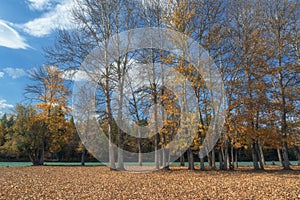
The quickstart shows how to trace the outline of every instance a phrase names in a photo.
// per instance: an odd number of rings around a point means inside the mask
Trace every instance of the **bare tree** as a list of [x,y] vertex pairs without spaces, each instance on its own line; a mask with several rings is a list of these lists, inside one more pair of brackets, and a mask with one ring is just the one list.
[[[89,55],[94,48],[99,48],[103,55],[103,62],[99,62],[97,57],[90,57],[87,59],[93,59],[97,62],[92,63],[90,61],[89,65],[81,66],[81,70],[93,76],[94,82],[99,85],[105,97],[105,103],[106,107],[105,112],[108,122],[110,158],[110,165],[111,169],[115,169],[115,155],[112,142],[113,134],[113,115],[111,91],[116,88],[122,92],[122,78],[126,70],[126,67],[129,61],[128,54],[117,57],[109,55],[108,48],[113,43],[109,43],[112,36],[126,30],[133,29],[136,25],[136,6],[132,1],[115,0],[109,1],[103,0],[99,1],[93,0],[76,1],[76,5],[73,11],[74,31],[68,32],[62,31],[58,36],[57,44],[51,49],[46,49],[46,52],[52,63],[58,63],[67,70],[78,69],[82,62],[86,61],[86,56]],[[123,169],[122,151],[118,157],[118,168]],[[119,149],[122,149],[122,134],[120,129],[119,132]],[[119,53],[119,48],[118,43],[116,43],[114,52]],[[122,99],[118,99],[121,107]],[[123,97],[121,92],[120,97]]]
[[264,24],[268,32],[268,46],[271,53],[270,64],[270,68],[273,72],[271,79],[272,79],[273,91],[273,97],[278,103],[278,110],[280,114],[280,123],[282,138],[283,164],[284,169],[290,169],[290,166],[288,154],[288,139],[291,135],[290,127],[288,125],[290,117],[293,117],[292,112],[294,109],[293,102],[300,96],[294,90],[299,87],[299,12],[300,5],[298,1],[292,1],[284,0],[282,1],[277,0],[273,1],[264,1],[264,7],[265,15],[263,19],[265,19]]

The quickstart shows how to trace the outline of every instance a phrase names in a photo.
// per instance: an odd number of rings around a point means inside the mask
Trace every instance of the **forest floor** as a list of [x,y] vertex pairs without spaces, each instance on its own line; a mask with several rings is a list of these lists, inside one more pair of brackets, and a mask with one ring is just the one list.
[[300,167],[295,167],[290,171],[283,171],[278,167],[270,166],[264,171],[254,171],[247,167],[239,168],[233,171],[189,171],[184,167],[171,167],[171,170],[157,171],[146,173],[126,173],[118,171],[112,171],[106,167],[96,166],[92,167],[60,166],[49,166],[33,167],[0,167],[0,199],[223,199],[221,200],[231,199],[300,199]]

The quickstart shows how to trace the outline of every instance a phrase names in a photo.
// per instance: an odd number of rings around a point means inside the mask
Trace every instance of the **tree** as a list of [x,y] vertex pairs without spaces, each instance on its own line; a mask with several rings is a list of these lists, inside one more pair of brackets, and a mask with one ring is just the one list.
[[76,128],[73,116],[68,120],[67,118],[66,121],[64,144],[62,145],[62,149],[61,151],[64,156],[65,156],[64,160],[70,161],[71,158],[74,157],[74,152],[79,151],[77,152],[81,152],[81,165],[84,165],[85,162],[86,150],[83,146],[81,142],[78,134]]
[[[132,88],[129,99],[130,107],[130,117],[135,120],[136,125],[145,125],[153,121],[155,136],[149,139],[152,143],[147,147],[155,152],[155,168],[167,167],[168,159],[168,143],[173,136],[174,132],[183,130],[177,130],[177,105],[172,97],[172,93],[163,87],[166,78],[165,69],[174,68],[192,83],[193,93],[198,101],[197,108],[199,114],[198,129],[192,145],[188,148],[189,169],[194,169],[193,155],[196,151],[201,152],[202,144],[212,118],[215,114],[210,101],[213,93],[205,82],[205,77],[195,72],[195,68],[183,58],[179,58],[166,51],[150,48],[127,53],[113,58],[105,51],[109,44],[106,40],[120,32],[138,27],[166,27],[191,37],[206,49],[221,71],[223,80],[226,86],[228,100],[226,105],[228,109],[225,129],[217,147],[210,152],[207,157],[211,168],[215,168],[215,149],[219,149],[220,168],[230,169],[237,158],[239,149],[251,149],[254,169],[263,169],[265,161],[264,156],[264,150],[275,148],[283,152],[283,167],[289,170],[288,149],[293,148],[299,157],[299,136],[299,54],[299,3],[295,1],[284,0],[266,1],[243,1],[188,0],[170,1],[166,4],[161,4],[160,0],[150,1],[143,1],[139,4],[125,0],[100,1],[92,0],[78,0],[78,4],[74,10],[73,14],[76,25],[74,31],[60,31],[55,48],[47,50],[48,57],[53,63],[74,74],[79,73],[77,69],[92,49],[96,47],[102,48],[104,62],[88,65],[81,68],[85,73],[96,72],[90,76],[98,87],[96,103],[96,107],[98,118],[109,139],[109,148],[110,168],[124,169],[124,162],[123,149],[131,149],[139,152],[139,163],[142,164],[142,147],[143,139],[134,140],[115,124],[126,115],[121,108],[125,107],[125,74],[132,68],[131,64],[149,64],[148,69],[140,73],[146,86],[142,88]],[[152,120],[144,113],[152,102],[155,106]],[[119,147],[116,167],[115,162],[116,155],[113,143],[118,143]],[[159,130],[159,113],[163,122],[163,128]],[[200,168],[204,170],[204,158],[200,158]],[[118,92],[118,98],[114,99],[111,91]],[[118,44],[114,47],[115,52],[121,53]],[[137,142],[137,148],[132,147],[133,141]],[[186,101],[183,92],[180,101]],[[164,109],[160,109],[156,104],[163,105]],[[174,35],[175,42],[181,42]],[[114,116],[118,116],[118,120],[114,120]],[[183,87],[186,93],[187,87]],[[96,70],[102,68],[101,72]]]
[[[262,26],[261,19],[263,13],[261,7],[258,7],[254,1],[229,1],[228,16],[229,39],[231,44],[231,55],[236,58],[232,63],[237,72],[236,76],[232,83],[239,87],[234,89],[235,97],[234,95],[230,102],[237,105],[229,105],[235,108],[230,111],[235,111],[230,116],[236,116],[236,123],[237,121],[242,131],[238,134],[245,134],[248,145],[251,145],[254,169],[258,169],[259,168],[264,169],[264,159],[260,141],[263,136],[263,131],[262,127],[264,126],[267,119],[263,118],[267,116],[265,111],[268,111],[269,100],[267,93],[269,71],[268,60],[269,54],[267,54],[267,42],[265,37],[264,39],[265,30]],[[234,135],[238,132],[234,131]]]
[[26,97],[35,103],[35,107],[38,111],[37,113],[36,120],[40,126],[40,130],[42,141],[42,147],[40,159],[39,164],[42,165],[44,161],[45,150],[48,150],[53,153],[60,151],[64,142],[66,138],[66,121],[65,117],[69,109],[67,105],[67,101],[69,93],[67,89],[64,85],[63,74],[57,67],[53,66],[49,66],[47,67],[41,67],[35,70],[30,73],[30,78],[35,84],[26,86],[25,93]]
[[283,165],[284,169],[290,169],[290,165],[288,155],[288,141],[291,136],[290,127],[288,126],[290,118],[294,118],[293,113],[294,107],[293,103],[300,102],[295,99],[299,99],[299,92],[294,91],[299,89],[299,85],[299,33],[299,13],[299,2],[284,0],[282,1],[276,0],[272,2],[266,1],[264,5],[265,16],[264,17],[265,21],[264,23],[267,30],[268,44],[268,48],[272,55],[269,62],[270,68],[273,72],[271,77],[272,83],[272,98],[277,103],[278,111],[280,114],[280,123],[282,139],[283,160]]
[[13,126],[15,122],[14,117],[13,115],[10,115],[8,119],[6,114],[5,113],[2,117],[0,127],[0,152],[2,152],[8,156],[10,156],[19,155],[17,149],[17,145],[18,145],[14,137],[14,135]]
[[[149,90],[151,98],[151,103],[154,104],[153,117],[154,123],[153,132],[155,133],[154,142],[154,147],[155,155],[154,153],[155,166],[156,170],[160,168],[160,163],[164,169],[168,169],[167,162],[165,135],[163,134],[159,135],[159,128],[160,120],[165,122],[165,115],[163,107],[160,111],[158,105],[160,104],[159,100],[160,92],[160,84],[163,85],[164,83],[164,68],[162,51],[159,49],[150,48],[152,49],[146,49],[141,51],[140,55],[140,59],[141,63],[149,65],[149,70],[145,72],[148,75],[145,75],[148,86],[147,85],[147,89],[151,89]],[[149,27],[155,27],[162,28],[165,26],[164,19],[163,19],[166,13],[166,9],[160,0],[155,0],[153,1],[143,1],[139,14],[141,17],[141,21],[144,26]],[[154,40],[159,38],[151,38],[151,43],[154,43]],[[160,142],[162,147],[160,152],[159,150]],[[161,116],[161,119],[158,117]],[[156,72],[159,71],[159,73]],[[158,114],[161,113],[161,115]]]
[[[111,91],[114,89],[121,92],[119,96],[122,97],[122,79],[130,58],[128,55],[121,55],[117,58],[112,58],[107,51],[108,45],[111,44],[108,40],[114,35],[123,31],[133,29],[136,25],[137,20],[136,15],[137,10],[135,2],[120,0],[115,0],[109,1],[103,0],[99,1],[93,0],[88,0],[80,1],[78,0],[76,6],[73,11],[73,17],[77,25],[74,32],[62,32],[59,36],[56,46],[52,49],[48,49],[47,52],[48,57],[56,64],[63,66],[67,65],[67,70],[74,70],[74,66],[79,66],[85,59],[92,49],[96,47],[103,48],[103,66],[99,66],[99,64],[87,66],[82,66],[82,70],[88,74],[98,70],[97,77],[94,81],[99,87],[98,87],[105,100],[105,111],[102,106],[97,106],[97,113],[105,113],[108,123],[108,127],[110,167],[111,169],[115,169],[115,156],[113,145],[113,112]],[[123,134],[121,130],[118,130],[118,141],[119,145],[118,168],[123,169],[123,156],[122,146]],[[120,52],[119,45],[114,46],[116,52]],[[122,99],[118,99],[119,106],[122,106]],[[100,67],[103,71],[99,72]]]
[[29,157],[33,165],[42,165],[43,163],[44,150],[43,131],[43,121],[37,117],[37,113],[34,107],[30,106],[17,105],[15,111],[15,115],[16,117],[14,127],[13,125],[14,135],[12,141],[16,142],[17,146],[16,152],[21,153],[26,153]]
[[[182,33],[194,39],[208,51],[209,55],[216,59],[218,59],[221,55],[220,42],[222,38],[220,32],[222,33],[222,1],[213,1],[209,0],[203,1],[191,1],[181,0],[179,1],[173,1],[170,4],[169,9],[164,19],[167,27]],[[201,143],[204,141],[205,135],[209,125],[211,116],[214,114],[210,104],[209,99],[213,93],[211,88],[207,88],[207,86],[202,75],[195,72],[195,68],[184,62],[186,58],[182,58],[182,59],[174,63],[179,72],[187,76],[194,89],[194,94],[197,99],[197,109],[199,113],[199,128],[198,135],[192,147],[188,150],[189,154],[189,168],[193,169],[193,151],[199,151],[202,147]],[[211,153],[211,157],[208,155],[210,161],[211,167],[215,167],[214,154],[214,148]],[[204,171],[204,158],[200,158],[201,163],[200,168]],[[181,41],[177,38],[173,39],[177,41]]]
[[7,120],[7,116],[8,115],[4,114],[1,119],[0,122],[0,148],[5,142],[5,137],[7,130],[6,132]]

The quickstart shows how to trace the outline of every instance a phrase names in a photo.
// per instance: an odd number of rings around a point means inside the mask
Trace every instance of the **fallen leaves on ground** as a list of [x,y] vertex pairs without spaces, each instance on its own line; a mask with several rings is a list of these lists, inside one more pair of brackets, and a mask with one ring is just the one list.
[[255,172],[248,169],[241,169],[233,171],[188,171],[186,168],[174,167],[169,171],[157,171],[146,173],[129,173],[117,171],[112,171],[105,167],[84,167],[50,166],[44,166],[40,167],[6,167],[0,168],[0,199],[127,199],[233,199],[300,199],[300,170],[284,171],[273,169]]

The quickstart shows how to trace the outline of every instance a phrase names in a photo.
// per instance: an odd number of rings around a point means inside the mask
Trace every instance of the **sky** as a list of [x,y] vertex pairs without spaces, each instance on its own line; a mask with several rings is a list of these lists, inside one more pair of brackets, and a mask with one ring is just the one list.
[[69,29],[71,26],[71,16],[72,0],[1,0],[0,3],[0,117],[4,113],[11,113],[17,103],[24,103],[24,89],[26,85],[31,84],[28,74],[33,69],[43,65],[46,61],[43,55],[43,48],[52,46],[56,33],[58,29]]

